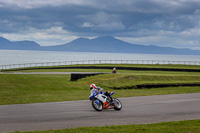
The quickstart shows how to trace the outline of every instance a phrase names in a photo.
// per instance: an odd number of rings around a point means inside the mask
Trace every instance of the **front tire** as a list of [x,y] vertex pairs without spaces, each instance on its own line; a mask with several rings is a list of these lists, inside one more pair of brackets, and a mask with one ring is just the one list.
[[98,101],[100,100],[96,98],[92,100],[92,104],[93,108],[97,111],[102,111],[103,107],[103,105],[101,101]]
[[120,101],[116,98],[114,98],[113,101],[114,105],[114,109],[118,111],[122,109],[122,105]]

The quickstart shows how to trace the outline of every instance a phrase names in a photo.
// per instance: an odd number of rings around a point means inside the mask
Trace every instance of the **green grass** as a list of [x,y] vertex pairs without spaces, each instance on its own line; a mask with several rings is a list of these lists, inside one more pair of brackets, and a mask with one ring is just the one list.
[[[0,74],[0,105],[13,104],[35,103],[46,102],[66,101],[77,100],[82,100],[87,99],[90,93],[89,86],[91,83],[95,83],[97,86],[101,86],[105,90],[115,91],[115,97],[125,97],[140,96],[159,95],[168,94],[189,93],[193,93],[200,92],[200,87],[171,87],[163,88],[141,89],[139,90],[135,89],[131,89],[113,90],[112,88],[128,88],[143,84],[157,84],[188,83],[195,83],[200,82],[200,72],[182,72],[160,71],[142,71],[122,70],[118,70],[116,74],[108,74],[89,77],[79,80],[75,82],[70,81],[70,75],[65,75],[61,74],[59,75],[51,74],[47,75],[43,74],[31,75],[24,75]],[[180,65],[139,65],[117,64],[106,64],[102,65],[95,65],[98,66],[109,66],[138,67],[145,67],[170,68],[199,69],[200,66]],[[57,72],[112,72],[108,69],[38,69],[36,70],[26,70],[21,72]],[[72,65],[75,66],[94,66],[92,65]]]
[[41,131],[23,132],[14,132],[17,133],[199,133],[200,131],[200,120],[185,120],[185,121],[167,122],[158,123],[150,124],[129,125],[115,126],[94,127],[84,127],[68,129],[56,130]]
[[[164,75],[162,74],[169,75],[175,75],[173,74],[180,75],[200,75],[200,72],[184,72],[168,71],[145,71],[129,70],[117,70],[117,74],[135,74],[139,75],[143,74],[148,75],[148,74],[153,75],[151,74],[158,75]],[[21,70],[16,72],[96,72],[111,73],[112,70],[106,69],[37,69],[33,70]],[[13,72],[14,71],[10,72],[13,73]]]
[[[79,67],[84,66],[82,67],[87,66],[102,66],[117,67],[115,68],[120,67],[138,67],[142,68],[140,67],[145,68],[168,68],[183,69],[200,69],[200,65],[169,65],[171,64],[167,65],[167,64],[165,65],[161,64],[163,65],[159,64],[161,65],[157,64],[95,64],[97,65],[91,64],[92,65],[84,64],[86,65],[82,64],[84,65],[74,65],[58,66],[48,66],[32,67],[26,68],[28,69],[43,68],[50,68],[47,71],[64,71],[60,69],[54,70],[51,69],[56,67],[60,68],[59,67],[61,68],[62,67]],[[11,70],[16,71],[22,71],[24,70],[20,70],[24,68],[19,69],[21,68],[17,69],[10,69],[7,71]],[[3,70],[1,71],[5,72],[8,70]],[[42,69],[41,71],[45,71],[47,70]],[[110,72],[112,70],[106,70]],[[33,71],[35,71],[34,69]],[[36,71],[38,71],[37,69]]]
[[109,88],[118,87],[133,86],[135,85],[149,83],[191,83],[200,81],[200,75],[195,75],[187,76],[189,75],[170,74],[168,75],[159,73],[161,74],[158,75],[148,73],[148,75],[138,74],[109,74],[93,76],[78,80],[77,82],[70,81],[70,75],[46,75],[42,74],[34,75],[20,75],[4,74],[0,74],[0,105],[13,104],[21,104],[32,103],[49,102],[64,101],[79,100],[83,100],[87,99],[90,94],[89,85],[94,82],[97,86],[101,86],[105,90],[115,91],[115,97],[125,97],[140,96],[159,95],[168,94],[189,93],[193,93],[200,92],[200,87],[173,87],[163,88],[141,89],[130,89],[114,90]]

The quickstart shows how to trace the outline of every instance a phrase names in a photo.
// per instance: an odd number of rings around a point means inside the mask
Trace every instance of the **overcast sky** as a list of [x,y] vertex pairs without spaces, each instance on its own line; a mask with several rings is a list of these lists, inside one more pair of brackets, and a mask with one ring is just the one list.
[[30,40],[38,43],[44,46],[51,45],[55,45],[67,43],[75,39],[80,37],[93,38],[99,36],[109,35],[128,42],[136,44],[166,46],[182,48],[200,49],[200,0],[0,0],[0,36],[4,37],[12,41]]

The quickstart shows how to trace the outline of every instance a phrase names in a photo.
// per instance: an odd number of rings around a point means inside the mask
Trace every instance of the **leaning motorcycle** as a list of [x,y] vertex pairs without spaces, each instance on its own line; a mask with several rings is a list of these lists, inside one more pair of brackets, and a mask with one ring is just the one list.
[[118,111],[122,109],[122,105],[120,101],[116,98],[112,98],[112,95],[116,92],[112,92],[108,94],[106,92],[105,94],[101,93],[98,94],[94,93],[94,94],[90,96],[90,100],[92,101],[92,105],[95,110],[98,111],[102,111],[102,109],[116,109],[114,110]]

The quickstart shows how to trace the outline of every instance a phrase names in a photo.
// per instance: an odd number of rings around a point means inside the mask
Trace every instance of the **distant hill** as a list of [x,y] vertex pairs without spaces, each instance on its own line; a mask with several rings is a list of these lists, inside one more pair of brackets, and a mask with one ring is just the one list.
[[4,38],[0,37],[0,49],[16,50],[40,50],[41,48],[41,46],[35,42],[33,41],[20,41],[12,42]]
[[80,52],[95,52],[116,53],[130,53],[151,54],[164,54],[193,55],[200,55],[200,51],[198,50],[185,49],[181,49],[169,47],[162,47],[151,45],[141,45],[128,43],[115,38],[111,36],[101,36],[103,37],[98,37],[94,39],[79,38],[68,43],[62,45],[50,46],[41,46],[38,44],[32,41],[26,41],[12,42],[4,38],[0,37],[0,49],[24,50],[34,50],[55,51],[61,51]]
[[79,38],[73,41],[62,45],[54,46],[49,46],[44,49],[46,49],[50,50],[67,51],[86,52],[97,52],[116,53],[132,53],[151,54],[169,54],[188,55],[200,55],[200,51],[198,50],[184,49],[180,49],[169,47],[162,47],[151,45],[141,45],[128,43],[115,38],[111,36],[101,36],[103,37],[98,37],[94,39]]

